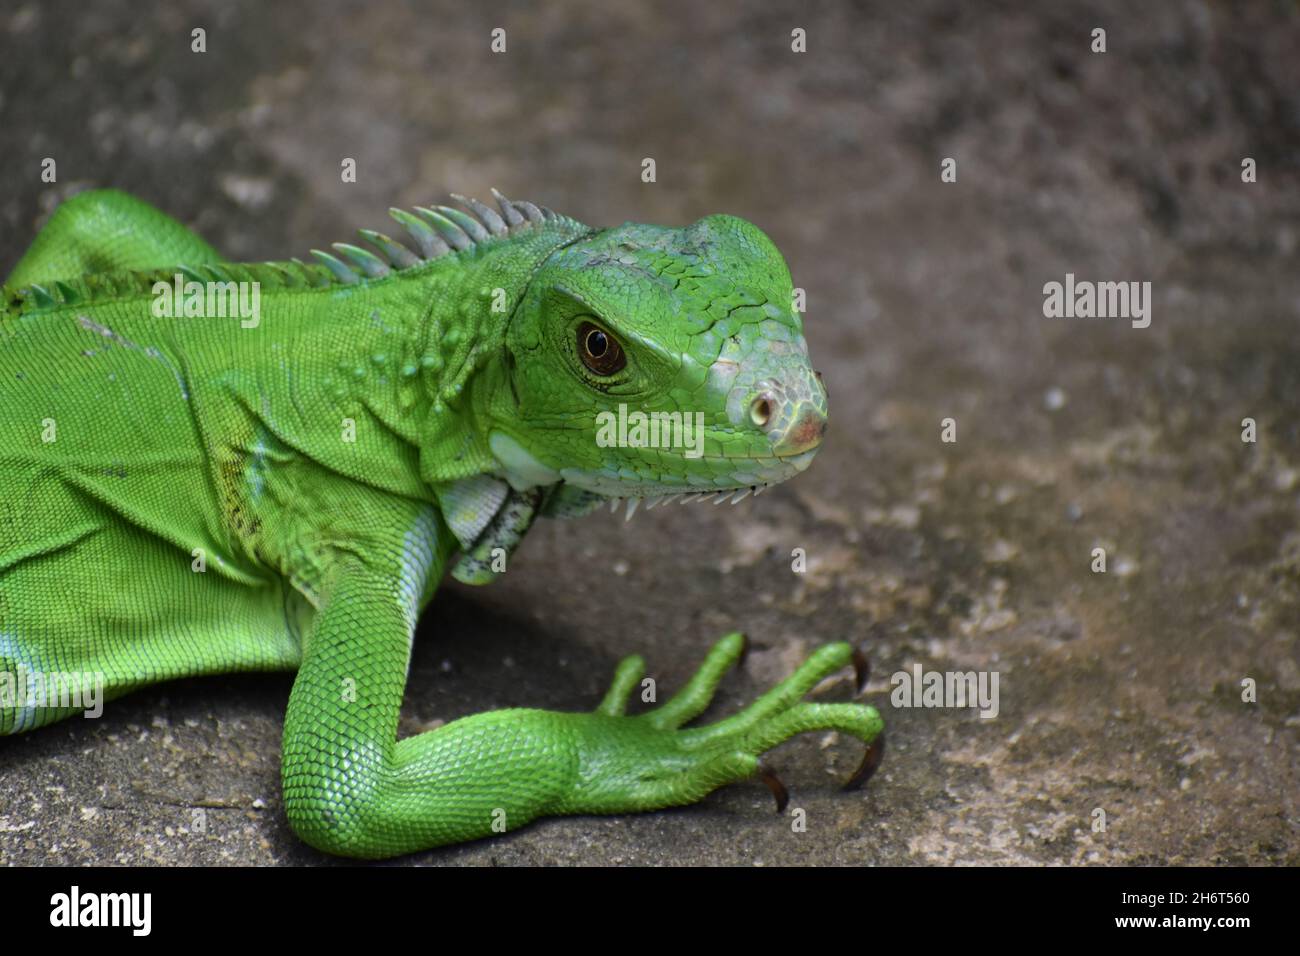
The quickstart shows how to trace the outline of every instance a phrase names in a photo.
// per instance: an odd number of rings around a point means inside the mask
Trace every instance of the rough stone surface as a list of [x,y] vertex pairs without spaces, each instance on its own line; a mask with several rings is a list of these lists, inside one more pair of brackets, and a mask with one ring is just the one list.
[[[629,526],[607,514],[536,528],[503,583],[480,591],[449,584],[422,621],[402,731],[505,704],[587,709],[597,702],[619,656],[641,651],[664,688],[681,683],[719,632],[746,629],[757,648],[710,714],[740,707],[823,640],[861,640],[876,668],[867,696],[886,713],[891,750],[865,793],[837,792],[860,755],[852,742],[804,736],[771,754],[808,826],[794,833],[759,783],[732,787],[689,809],[632,817],[550,820],[497,840],[413,856],[424,864],[1300,863],[1300,430],[1300,13],[1286,3],[899,4],[568,3],[539,5],[405,4],[161,4],[144,16],[127,0],[9,4],[0,16],[4,175],[0,263],[14,263],[43,216],[76,187],[117,185],[188,221],[234,259],[283,258],[386,221],[384,209],[497,187],[597,224],[688,221],[715,211],[747,216],[771,233],[808,295],[807,336],[831,391],[832,431],[813,469],[793,483],[731,509],[703,504],[639,514]],[[101,721],[74,721],[0,743],[0,863],[322,863],[288,828],[279,801],[279,741],[290,676],[194,680],[150,689],[111,705]],[[1043,318],[1043,286],[1065,277],[1152,282],[1152,325]],[[999,673],[1000,714],[891,707],[890,674],[913,668]],[[341,158],[357,159],[359,182],[339,183]],[[487,51],[494,26],[508,29],[505,55]],[[57,158],[58,185],[39,181],[44,156]],[[939,182],[942,158],[958,159],[958,182]],[[207,54],[189,52],[193,27],[207,28]],[[1094,26],[1107,29],[1108,53],[1088,51]],[[808,53],[790,52],[791,28],[807,29]],[[657,159],[658,183],[639,181],[645,156]],[[1257,160],[1259,182],[1240,182],[1245,156]],[[1089,570],[1095,547],[1107,549],[1107,573]],[[942,419],[956,420],[957,443],[940,442]],[[1240,440],[1244,417],[1258,422],[1258,442]],[[794,547],[807,551],[807,573],[791,573]],[[1242,679],[1256,682],[1258,702],[1242,702]]]

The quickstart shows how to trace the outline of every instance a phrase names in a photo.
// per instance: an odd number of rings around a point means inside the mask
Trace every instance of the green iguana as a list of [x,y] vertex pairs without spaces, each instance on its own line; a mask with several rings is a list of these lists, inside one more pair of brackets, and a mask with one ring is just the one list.
[[[641,657],[623,659],[603,700],[591,714],[515,709],[480,713],[399,741],[398,720],[417,620],[445,569],[467,583],[491,581],[537,515],[568,517],[627,501],[743,497],[808,467],[826,429],[826,392],[809,362],[786,262],[768,238],[749,222],[716,214],[679,229],[636,224],[597,230],[528,202],[457,200],[464,208],[390,209],[407,241],[362,231],[373,251],[343,243],[313,262],[231,263],[173,219],[124,193],[96,190],[63,203],[6,281],[0,321],[0,671],[100,681],[104,699],[162,680],[220,672],[297,670],[285,717],[281,776],[286,816],[303,840],[329,853],[380,858],[489,835],[547,815],[636,812],[695,802],[722,785],[760,775],[783,801],[781,783],[759,763],[762,753],[800,732],[834,728],[869,745],[853,786],[878,765],[884,740],[880,715],[870,706],[802,700],[825,676],[854,663],[862,687],[866,663],[848,642],[822,646],[790,677],[737,716],[687,730],[746,646],[740,633],[722,637],[681,692],[646,714],[625,716],[625,704],[645,673]],[[0,735],[21,732],[76,714],[78,706],[39,706],[13,694],[0,711]],[[601,422],[640,413],[641,421],[618,440],[597,440]],[[696,422],[703,428],[693,451],[681,438]]]

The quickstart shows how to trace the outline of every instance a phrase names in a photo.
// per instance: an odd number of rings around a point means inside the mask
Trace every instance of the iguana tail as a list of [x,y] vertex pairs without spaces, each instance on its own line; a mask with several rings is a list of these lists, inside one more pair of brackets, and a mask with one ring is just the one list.
[[216,250],[180,223],[151,205],[117,190],[95,190],[77,194],[60,205],[3,284],[14,288],[75,278],[90,274],[125,270],[148,271],[180,264],[197,265],[224,261]]

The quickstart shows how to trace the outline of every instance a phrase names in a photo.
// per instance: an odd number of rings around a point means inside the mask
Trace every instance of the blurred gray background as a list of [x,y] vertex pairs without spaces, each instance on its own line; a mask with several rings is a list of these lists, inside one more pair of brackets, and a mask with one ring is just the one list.
[[[845,637],[865,644],[877,673],[866,696],[885,713],[891,749],[866,792],[837,791],[861,753],[855,742],[806,735],[770,755],[808,824],[796,834],[759,783],[731,787],[690,808],[636,817],[552,819],[503,838],[411,857],[427,864],[1300,863],[1300,429],[1300,12],[1294,2],[815,3],[137,3],[6,3],[0,64],[0,269],[9,270],[52,207],[79,187],[120,186],[192,225],[233,259],[287,258],[387,223],[386,208],[502,189],[600,226],[635,220],[678,225],[717,211],[745,216],[770,232],[808,296],[807,339],[831,391],[831,433],[814,467],[800,479],[732,509],[705,504],[537,526],[502,583],[483,590],[448,584],[422,622],[403,720],[404,734],[490,707],[592,708],[622,654],[641,652],[664,689],[680,685],[717,634],[740,627],[756,642],[747,666],[726,681],[712,717],[745,704],[821,642]],[[154,688],[112,704],[100,721],[74,721],[0,743],[0,863],[327,863],[293,836],[280,810],[278,749],[290,675],[200,679]],[[1042,285],[1069,272],[1086,279],[1153,282],[1153,323],[1044,319]],[[891,707],[889,675],[913,667],[1000,672],[1001,715]],[[1107,548],[1109,573],[1090,573],[1092,548]],[[44,156],[58,160],[58,184],[39,181]],[[358,182],[340,183],[341,158],[357,159]],[[207,54],[189,52],[193,27],[207,29]],[[493,27],[507,29],[507,53],[488,51]],[[940,183],[942,158],[958,160],[958,182]],[[1260,441],[1243,445],[1240,421],[1256,418]],[[1089,52],[1092,28],[1107,29],[1107,53]],[[958,420],[958,442],[939,442],[943,418]],[[658,183],[640,182],[642,158],[656,158]],[[807,549],[808,572],[791,573],[793,547]],[[790,52],[792,28],[807,30],[807,53]],[[1257,161],[1258,183],[1241,183],[1240,161]],[[1258,703],[1240,701],[1245,677],[1257,681]],[[1106,810],[1107,832],[1092,832],[1093,809]]]

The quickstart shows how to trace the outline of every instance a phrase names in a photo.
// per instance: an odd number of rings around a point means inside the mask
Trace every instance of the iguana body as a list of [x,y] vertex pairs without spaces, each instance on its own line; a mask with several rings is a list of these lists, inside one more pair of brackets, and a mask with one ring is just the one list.
[[[392,213],[410,233],[410,246],[366,233],[380,256],[346,245],[320,263],[225,264],[211,247],[157,210],[118,192],[91,192],[66,201],[7,280],[0,320],[0,673],[100,673],[109,698],[166,678],[247,670],[298,670],[287,710],[283,751],[284,806],[305,840],[332,853],[379,858],[488,835],[546,815],[637,811],[693,802],[719,786],[755,775],[762,752],[804,730],[837,729],[872,744],[860,778],[878,761],[881,719],[870,706],[802,702],[819,679],[852,661],[849,644],[826,645],[785,682],[740,714],[707,727],[679,729],[704,709],[724,671],[743,653],[739,634],[721,639],[687,687],[664,705],[634,718],[622,713],[644,670],[639,657],[621,662],[606,700],[589,715],[518,709],[482,713],[400,741],[396,732],[415,624],[445,569],[470,582],[489,581],[536,515],[576,516],[609,499],[739,491],[785,479],[806,467],[825,429],[825,393],[809,364],[784,260],[752,224],[716,215],[679,230],[631,224],[601,232],[525,203]],[[703,455],[688,458],[679,447],[607,447],[596,440],[598,414],[624,406],[647,412],[704,413]],[[178,272],[185,281],[257,284],[257,316],[158,315]],[[0,734],[25,731],[80,711],[13,702],[0,708]]]

